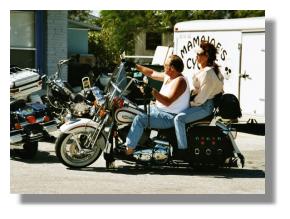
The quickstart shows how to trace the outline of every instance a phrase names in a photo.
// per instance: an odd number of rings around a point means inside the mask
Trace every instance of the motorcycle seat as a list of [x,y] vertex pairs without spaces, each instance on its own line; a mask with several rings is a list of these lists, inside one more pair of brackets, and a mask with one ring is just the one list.
[[70,97],[70,100],[76,103],[78,103],[84,101],[85,98],[80,94],[76,93],[78,94],[72,93],[71,93],[69,97]]
[[[190,127],[188,126],[203,125],[209,125],[214,117],[214,114],[212,114],[208,116],[199,120],[189,123],[186,124],[186,128]],[[155,130],[161,133],[171,132],[173,133],[175,132],[175,128],[173,126],[172,128],[164,129],[153,129],[151,130]]]

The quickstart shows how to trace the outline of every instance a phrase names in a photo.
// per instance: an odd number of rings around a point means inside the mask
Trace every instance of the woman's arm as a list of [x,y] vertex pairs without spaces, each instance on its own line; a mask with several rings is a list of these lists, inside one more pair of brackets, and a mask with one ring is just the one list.
[[209,98],[212,94],[215,89],[216,89],[217,83],[222,83],[219,81],[215,80],[215,76],[213,77],[214,72],[207,72],[205,76],[202,79],[201,77],[200,84],[201,86],[199,91],[195,97],[193,101],[190,102],[190,105],[193,106],[199,106],[208,100]]
[[179,97],[185,92],[187,84],[184,78],[183,77],[179,77],[172,85],[172,89],[170,91],[167,95],[163,95],[161,94],[155,89],[152,90],[152,94],[156,99],[157,100],[166,106],[168,106],[170,105]]
[[136,65],[136,69],[144,74],[144,75],[149,77],[155,80],[162,81],[164,81],[164,73],[161,73],[157,72],[150,68],[137,64]]

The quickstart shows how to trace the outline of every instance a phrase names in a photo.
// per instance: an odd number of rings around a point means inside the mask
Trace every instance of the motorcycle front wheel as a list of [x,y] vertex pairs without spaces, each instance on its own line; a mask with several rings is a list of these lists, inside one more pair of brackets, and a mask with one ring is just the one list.
[[102,133],[99,135],[97,141],[94,137],[95,130],[97,129],[89,128],[76,130],[75,129],[74,133],[62,133],[56,141],[55,149],[56,155],[63,164],[68,167],[73,168],[81,168],[86,167],[90,165],[96,161],[100,156],[102,152],[102,149],[106,142],[104,135]]

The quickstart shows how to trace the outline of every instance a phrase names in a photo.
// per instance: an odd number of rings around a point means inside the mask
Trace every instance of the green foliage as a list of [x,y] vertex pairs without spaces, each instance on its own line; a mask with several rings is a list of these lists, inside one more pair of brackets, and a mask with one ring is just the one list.
[[87,10],[70,10],[72,11],[68,11],[68,18],[72,20],[88,23],[90,23],[90,17],[91,11]]
[[91,32],[89,38],[89,52],[95,54],[97,60],[97,64],[102,71],[112,71],[113,68],[119,60],[120,53],[124,50],[129,54],[134,54],[135,36],[142,31],[159,32],[173,32],[174,25],[178,22],[190,20],[213,19],[235,18],[252,17],[265,16],[265,11],[261,10],[146,10],[112,10],[108,11],[100,11],[100,17],[96,19],[92,19],[90,15],[90,11],[69,11],[69,18],[72,19],[97,25],[102,28],[100,32]]
[[252,10],[244,11],[212,10],[196,10],[192,11],[188,10],[152,10],[148,11],[142,10],[136,11],[130,10],[120,10],[118,11],[100,11],[100,23],[102,27],[102,32],[107,36],[108,44],[113,51],[117,52],[125,48],[128,53],[134,54],[135,36],[142,31],[161,32],[170,31],[168,32],[173,32],[174,25],[178,22],[189,20],[210,19],[215,19],[234,18],[243,17],[264,16],[266,11],[256,11]]

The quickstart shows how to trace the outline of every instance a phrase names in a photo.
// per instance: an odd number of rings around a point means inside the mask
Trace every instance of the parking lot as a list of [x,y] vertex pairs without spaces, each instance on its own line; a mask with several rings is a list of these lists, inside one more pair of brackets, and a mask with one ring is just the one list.
[[236,142],[246,159],[245,167],[242,169],[235,168],[231,169],[221,169],[208,171],[204,171],[182,168],[151,168],[137,167],[117,160],[117,169],[109,171],[105,169],[105,163],[101,155],[99,160],[89,167],[78,170],[69,169],[60,163],[55,155],[54,148],[54,144],[41,142],[39,145],[39,151],[34,160],[25,160],[15,157],[11,157],[11,178],[10,183],[11,193],[22,194],[265,194],[265,137],[239,133]]

